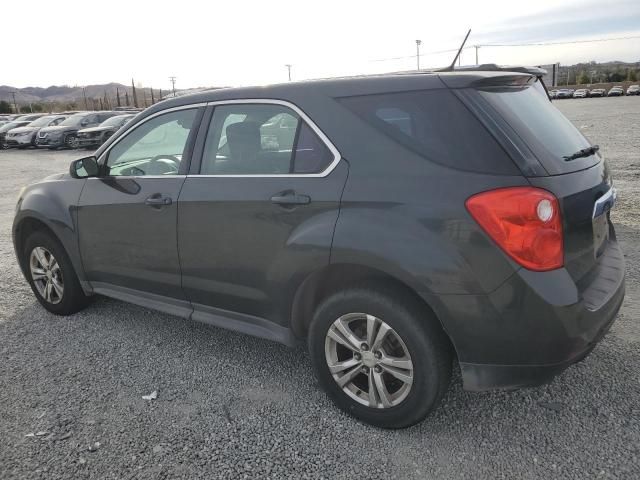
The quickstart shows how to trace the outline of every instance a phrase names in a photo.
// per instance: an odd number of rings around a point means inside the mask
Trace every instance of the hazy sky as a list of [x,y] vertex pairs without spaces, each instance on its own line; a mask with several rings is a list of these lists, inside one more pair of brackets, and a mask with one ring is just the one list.
[[[113,81],[129,83],[132,77],[146,86],[169,88],[169,75],[176,75],[178,87],[265,84],[287,80],[286,63],[292,64],[292,79],[301,79],[410,69],[415,67],[415,39],[422,39],[421,66],[441,66],[449,63],[454,53],[429,53],[457,48],[468,28],[473,28],[468,44],[545,42],[640,35],[640,0],[538,0],[523,2],[493,0],[457,1],[397,0],[380,2],[346,0],[298,1],[200,1],[190,0],[145,2],[114,0],[99,2],[68,0],[30,0],[26,2],[2,2],[2,57],[11,60],[0,65],[0,83],[19,87],[57,84],[82,85]],[[522,47],[482,47],[479,51],[480,63],[527,64],[570,63],[593,60],[640,61],[640,38],[596,43]],[[462,53],[462,64],[475,64],[475,49],[469,48]]]

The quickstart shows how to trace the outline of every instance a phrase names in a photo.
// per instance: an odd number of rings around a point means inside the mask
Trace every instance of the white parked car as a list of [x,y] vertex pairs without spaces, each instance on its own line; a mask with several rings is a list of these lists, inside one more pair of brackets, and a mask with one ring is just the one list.
[[585,98],[589,96],[589,90],[585,89],[577,89],[579,90],[575,90],[573,94],[573,98]]

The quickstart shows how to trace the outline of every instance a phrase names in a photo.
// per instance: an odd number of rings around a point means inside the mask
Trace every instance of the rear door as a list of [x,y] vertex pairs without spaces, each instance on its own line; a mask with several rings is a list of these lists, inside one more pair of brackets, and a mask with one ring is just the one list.
[[194,309],[194,318],[207,321],[223,310],[244,314],[244,320],[257,317],[283,323],[289,319],[289,295],[309,273],[328,264],[332,237],[339,210],[341,193],[347,177],[347,164],[340,161],[339,153],[317,127],[297,108],[284,102],[259,100],[217,105],[213,110],[208,126],[202,129],[201,163],[193,162],[191,174],[187,177],[178,201],[178,241],[183,277],[183,288]]
[[184,302],[173,302],[186,312],[190,310],[182,292],[176,233],[178,196],[184,182],[198,123],[203,111],[194,106],[155,115],[144,120],[115,142],[100,159],[102,171],[101,176],[88,179],[80,198],[78,210],[79,237],[82,260],[87,277],[96,291],[114,295],[114,291],[135,295],[145,295],[166,302],[176,298]]

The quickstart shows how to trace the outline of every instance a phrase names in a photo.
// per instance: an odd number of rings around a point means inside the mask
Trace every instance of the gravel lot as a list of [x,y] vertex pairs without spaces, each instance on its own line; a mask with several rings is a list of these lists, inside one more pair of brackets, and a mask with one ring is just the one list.
[[[611,332],[584,362],[574,366],[547,386],[522,391],[473,394],[463,391],[458,373],[442,407],[420,425],[401,431],[384,431],[368,427],[339,412],[318,388],[306,352],[158,313],[102,297],[85,311],[64,319],[48,314],[36,303],[15,262],[10,235],[15,199],[22,185],[67,168],[69,161],[83,154],[69,152],[0,151],[0,287],[0,478],[352,478],[621,478],[640,479],[640,248],[640,97],[557,101],[557,105],[601,149],[613,168],[620,199],[614,217],[628,263],[627,298]],[[158,390],[157,400],[142,400],[143,395]]]

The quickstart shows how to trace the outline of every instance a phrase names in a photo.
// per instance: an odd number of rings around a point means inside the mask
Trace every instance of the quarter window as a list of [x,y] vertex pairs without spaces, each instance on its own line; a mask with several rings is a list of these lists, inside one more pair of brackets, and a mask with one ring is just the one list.
[[147,121],[136,127],[114,146],[109,152],[106,165],[108,175],[115,176],[170,175],[179,173],[181,163],[186,153],[189,135],[196,116],[197,109],[187,109],[164,114]]
[[318,136],[300,117],[297,113],[285,106],[265,104],[239,104],[219,106],[215,108],[206,139],[201,170],[201,174],[218,175],[264,175],[297,173],[301,174],[318,173],[327,168],[333,158],[331,152]]
[[342,104],[378,130],[402,146],[436,163],[456,169],[476,172],[512,175],[519,173],[513,162],[480,122],[462,103],[454,94],[447,90],[428,90],[386,94],[346,97],[339,99]]

